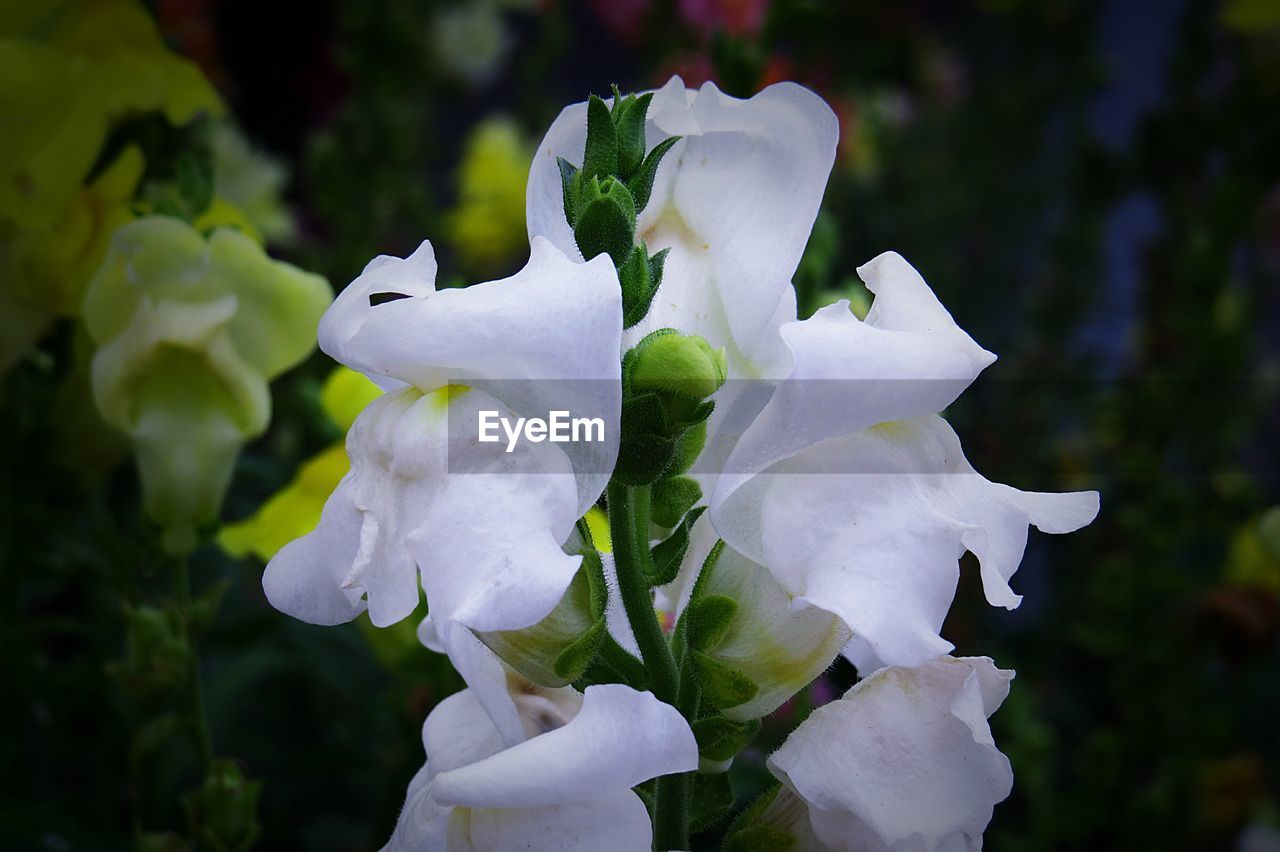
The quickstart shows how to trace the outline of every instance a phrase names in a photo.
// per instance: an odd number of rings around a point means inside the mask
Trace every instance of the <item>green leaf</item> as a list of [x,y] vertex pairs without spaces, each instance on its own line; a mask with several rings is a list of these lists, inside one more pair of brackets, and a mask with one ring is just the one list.
[[690,649],[690,659],[695,660],[705,699],[721,709],[729,709],[751,700],[759,690],[758,685],[742,672],[719,661],[702,651],[695,649]]
[[582,170],[586,176],[604,178],[615,174],[618,167],[618,143],[616,129],[608,107],[600,97],[593,95],[588,99],[587,120],[587,133]]
[[690,530],[706,507],[700,507],[686,515],[670,535],[651,549],[651,556],[654,567],[654,574],[650,579],[652,584],[656,586],[665,585],[673,581],[677,575],[688,548]]
[[580,679],[596,658],[607,630],[605,621],[602,617],[594,626],[562,651],[556,658],[553,665],[554,670],[559,677],[571,682]]
[[651,499],[651,519],[660,526],[668,528],[675,527],[685,515],[702,497],[702,491],[698,482],[687,476],[676,476],[661,481],[654,486]]
[[684,473],[690,469],[700,454],[705,444],[707,431],[705,420],[690,426],[683,431],[676,442],[675,455],[669,475],[676,476]]
[[193,219],[197,217],[210,207],[214,196],[214,166],[210,159],[199,159],[189,152],[184,152],[179,158],[176,166],[177,190]]
[[728,631],[738,610],[738,604],[733,598],[723,595],[708,595],[701,597],[694,597],[681,617],[687,621],[687,633],[689,646],[695,650],[708,651],[718,645]]
[[563,158],[557,157],[557,163],[561,177],[563,202],[566,218],[571,227],[575,224],[577,217],[578,197],[580,185],[579,172],[578,168]]
[[657,169],[665,154],[682,138],[677,136],[666,139],[656,145],[649,153],[641,164],[629,178],[627,182],[635,202],[637,212],[643,211],[649,201]]
[[643,162],[645,155],[645,123],[648,109],[653,97],[653,92],[638,96],[629,96],[616,106],[613,115],[616,127],[618,151],[618,174],[624,178],[630,177]]
[[665,248],[649,258],[650,275],[655,293],[660,286],[665,268],[665,262],[670,252],[670,248]]
[[732,809],[735,799],[728,773],[718,773],[711,775],[699,774],[694,777],[690,808],[690,830],[695,833],[705,830],[720,820]]
[[599,184],[599,196],[582,205],[574,227],[575,239],[586,261],[607,252],[616,266],[622,266],[633,249],[635,237],[636,212],[630,193],[624,184],[611,178]]
[[720,762],[731,759],[744,749],[758,734],[762,726],[760,720],[756,719],[742,722],[729,719],[723,716],[716,715],[705,717],[694,722],[691,727],[697,741],[700,755],[708,760]]

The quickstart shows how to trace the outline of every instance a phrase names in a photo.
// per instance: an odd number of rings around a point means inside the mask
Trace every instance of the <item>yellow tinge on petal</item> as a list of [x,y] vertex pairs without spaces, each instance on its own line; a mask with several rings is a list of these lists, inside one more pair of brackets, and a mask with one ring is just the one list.
[[164,217],[146,217],[120,227],[84,301],[84,319],[97,347],[91,372],[95,400],[106,421],[131,436],[140,471],[147,513],[165,530],[165,546],[174,553],[194,548],[198,529],[216,520],[239,448],[266,428],[270,415],[269,381],[313,351],[318,320],[332,297],[326,280],[269,258],[253,240],[233,229],[218,229],[207,239],[187,223]]

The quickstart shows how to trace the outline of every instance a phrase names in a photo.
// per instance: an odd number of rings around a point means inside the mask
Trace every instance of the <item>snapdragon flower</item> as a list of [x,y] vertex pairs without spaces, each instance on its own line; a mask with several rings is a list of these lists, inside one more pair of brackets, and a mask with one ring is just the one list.
[[[991,603],[1012,608],[1020,600],[1007,585],[1021,558],[1029,523],[1047,532],[1069,532],[1089,523],[1097,512],[1097,493],[1041,494],[987,482],[965,461],[954,433],[938,416],[995,358],[958,327],[916,271],[894,252],[884,254],[859,269],[875,300],[865,320],[859,320],[843,300],[800,322],[790,279],[798,266],[833,160],[838,131],[833,113],[815,94],[792,84],[773,85],[748,100],[731,99],[709,83],[694,93],[675,77],[654,95],[647,127],[649,144],[681,135],[657,173],[651,201],[638,218],[637,231],[653,250],[670,249],[662,282],[648,317],[628,332],[628,342],[658,327],[670,327],[727,350],[728,380],[707,427],[706,448],[691,472],[701,484],[716,531],[736,552],[767,569],[799,608],[814,606],[839,616],[855,634],[849,653],[869,670],[884,664],[917,664],[951,649],[937,634],[955,592],[958,554],[971,549],[983,563],[984,586]],[[527,199],[530,235],[544,235],[571,252],[574,238],[564,219],[556,158],[582,150],[585,104],[568,107],[552,125],[535,156]]]
[[306,357],[313,350],[315,327],[332,294],[325,279],[267,257],[256,243],[235,229],[218,228],[207,239],[186,222],[166,217],[144,217],[120,227],[85,297],[83,312],[87,328],[97,346],[92,369],[93,394],[105,420],[131,436],[140,472],[146,511],[163,528],[165,548],[180,555],[194,548],[199,530],[216,520],[240,447],[267,427],[271,409],[268,382]]
[[377,257],[339,297],[320,324],[320,347],[338,360],[388,389],[359,415],[346,438],[352,468],[329,499],[316,531],[284,547],[268,565],[263,586],[275,607],[311,623],[332,624],[350,620],[367,608],[374,624],[389,625],[409,615],[419,603],[419,573],[434,618],[448,637],[451,622],[479,631],[519,629],[534,624],[555,608],[582,560],[561,547],[604,488],[617,448],[616,439],[588,444],[523,443],[510,453],[487,451],[473,441],[457,440],[460,430],[474,429],[481,410],[527,414],[563,408],[616,420],[620,393],[618,383],[621,312],[616,274],[607,261],[573,264],[546,241],[535,241],[527,267],[508,279],[435,292],[436,262],[427,241],[407,259]]
[[546,689],[509,673],[501,687],[501,702],[518,727],[515,737],[503,735],[471,688],[446,698],[430,713],[422,729],[427,761],[410,782],[406,800],[386,852],[501,850],[612,850],[646,852],[651,848],[652,831],[646,806],[632,788],[651,778],[697,767],[697,746],[688,724],[674,708],[645,693],[617,684],[590,686],[582,694],[570,688]]
[[[989,658],[941,658],[913,668],[888,667],[857,683],[842,698],[815,710],[768,760],[769,769],[785,785],[761,819],[766,823],[774,818],[794,836],[799,850],[840,850],[844,852],[885,852],[909,849],[924,852],[978,852],[994,806],[1009,795],[1013,778],[1007,758],[994,746],[987,720],[1006,698],[1013,672],[997,669]],[[801,799],[805,812],[797,821],[790,797]]]

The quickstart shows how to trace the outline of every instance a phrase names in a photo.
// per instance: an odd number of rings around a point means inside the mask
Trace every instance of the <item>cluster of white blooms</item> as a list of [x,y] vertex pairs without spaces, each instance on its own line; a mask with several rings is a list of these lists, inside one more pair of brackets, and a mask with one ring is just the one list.
[[[777,84],[744,101],[707,84],[695,92],[675,78],[647,101],[643,145],[666,153],[651,186],[636,190],[633,238],[657,253],[659,287],[639,319],[624,322],[628,285],[621,253],[583,258],[583,226],[566,217],[577,160],[590,169],[589,104],[570,105],[554,122],[535,155],[528,184],[529,263],[510,279],[436,292],[436,263],[428,242],[407,259],[377,257],[339,298],[320,325],[320,347],[385,388],[349,431],[350,472],[330,498],[318,529],[281,550],[266,569],[265,589],[277,608],[312,623],[343,623],[367,608],[374,624],[388,625],[413,613],[424,590],[430,614],[420,631],[425,644],[450,656],[469,688],[437,706],[423,728],[428,761],[412,782],[390,849],[649,849],[655,841],[645,804],[632,788],[654,778],[698,769],[723,769],[724,757],[694,732],[705,715],[741,726],[772,712],[844,653],[865,677],[842,698],[814,712],[769,760],[780,787],[741,829],[808,849],[978,849],[993,806],[1008,794],[1013,776],[986,726],[1013,677],[984,658],[952,658],[939,630],[955,593],[960,555],[975,553],[988,601],[1010,609],[1020,602],[1008,584],[1021,559],[1030,525],[1057,534],[1087,525],[1098,511],[1097,494],[1023,492],[985,479],[966,462],[956,435],[939,415],[995,359],[958,327],[917,272],[894,252],[881,255],[858,270],[876,300],[863,321],[842,301],[799,321],[792,283],[833,163],[839,131],[834,114],[818,96],[795,84]],[[614,555],[579,523],[629,463],[627,395],[661,385],[662,377],[624,366],[622,356],[666,328],[701,341],[664,364],[702,363],[717,379],[697,461],[668,493],[688,493],[675,518],[644,510],[637,533],[610,504]],[[625,541],[667,537],[653,558],[671,557],[671,570],[645,590],[682,667],[681,700],[619,681],[578,688],[587,662],[605,645],[651,662],[634,608],[619,600]],[[450,441],[450,431],[485,411],[531,417],[565,407],[609,422],[604,443],[519,443],[512,452],[472,453]],[[684,678],[690,670],[702,679],[691,706],[684,706]],[[611,198],[617,188],[607,179],[590,191]]]

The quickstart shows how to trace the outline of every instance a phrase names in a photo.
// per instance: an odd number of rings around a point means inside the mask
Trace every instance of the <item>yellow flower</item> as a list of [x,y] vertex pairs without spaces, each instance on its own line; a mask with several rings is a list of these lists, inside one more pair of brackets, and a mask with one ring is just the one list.
[[459,171],[459,203],[449,217],[450,238],[465,264],[479,271],[491,271],[512,259],[528,244],[525,225],[525,193],[532,148],[525,142],[514,122],[503,118],[491,118],[479,123],[468,139]]
[[[225,526],[218,538],[219,545],[232,556],[239,557],[252,553],[266,562],[287,543],[312,531],[318,523],[325,501],[350,469],[344,440],[340,440],[303,464],[294,479],[284,488],[269,499],[255,514],[244,520]],[[329,375],[321,392],[321,406],[333,422],[344,430],[349,429],[362,408],[382,393],[380,388],[362,374],[340,366]]]
[[234,228],[217,228],[207,239],[191,225],[176,219],[152,216],[120,227],[84,301],[84,320],[98,349],[93,359],[92,382],[95,400],[106,421],[130,436],[139,467],[146,511],[163,528],[165,549],[173,553],[188,552],[196,545],[198,529],[215,521],[240,447],[265,429],[271,416],[268,381],[304,359],[314,349],[319,319],[333,296],[325,279],[269,258],[254,241]]
[[0,346],[0,370],[6,369],[34,342],[55,317],[77,313],[90,280],[104,257],[114,230],[133,219],[130,204],[145,167],[140,149],[130,146],[88,186],[77,193],[57,220],[47,227],[16,228],[0,238],[0,256],[5,285],[0,291],[0,313],[5,314],[3,342]]
[[159,111],[175,126],[185,125],[201,113],[218,114],[223,110],[219,96],[195,64],[169,51],[149,13],[135,0],[84,0],[59,8],[48,20],[18,13],[14,18],[39,31],[13,32],[20,24],[6,20],[5,36],[0,38],[0,217],[19,227],[46,226],[60,217],[90,171],[113,123],[127,115]]

